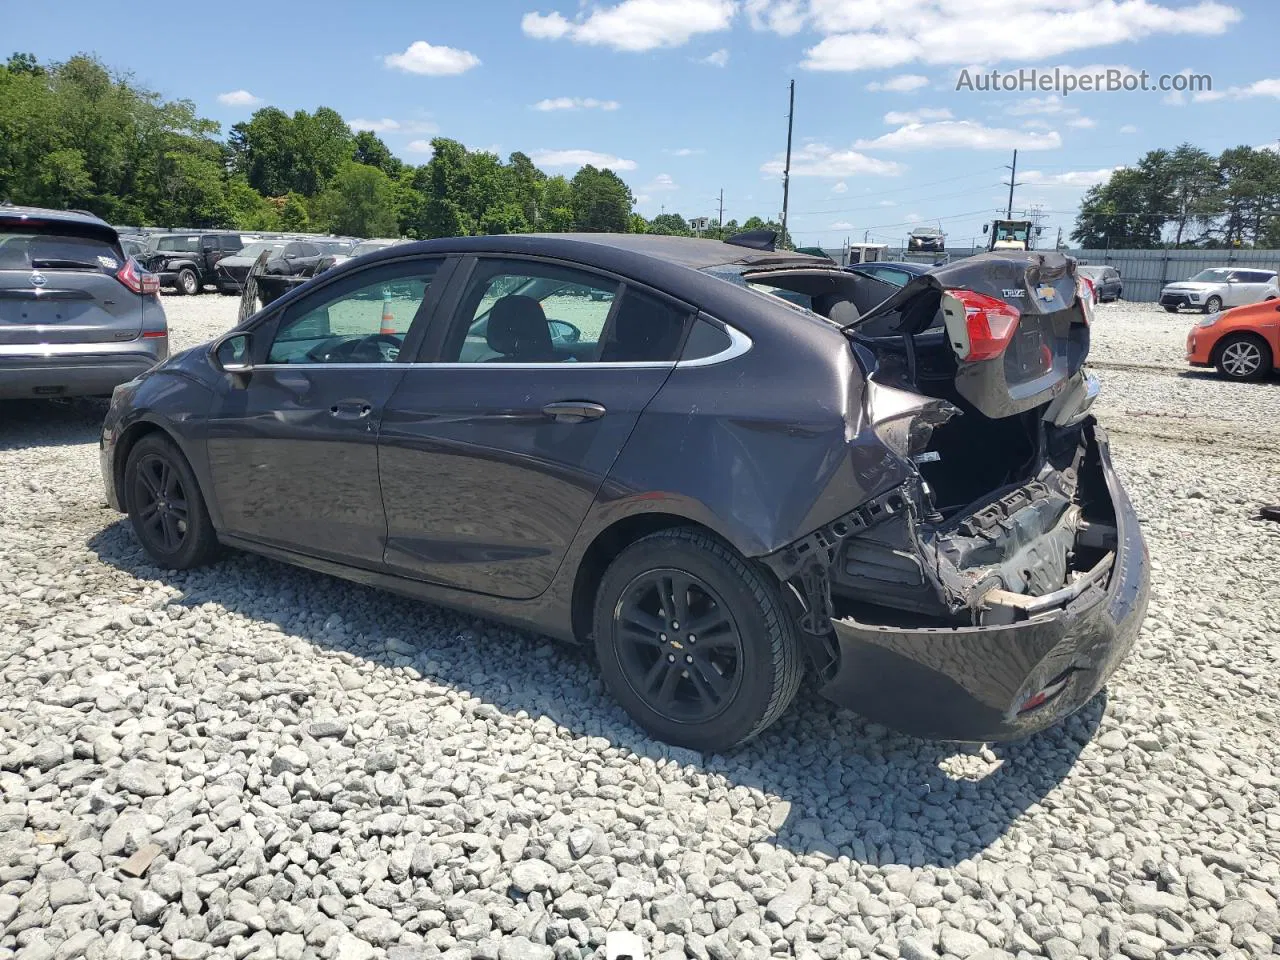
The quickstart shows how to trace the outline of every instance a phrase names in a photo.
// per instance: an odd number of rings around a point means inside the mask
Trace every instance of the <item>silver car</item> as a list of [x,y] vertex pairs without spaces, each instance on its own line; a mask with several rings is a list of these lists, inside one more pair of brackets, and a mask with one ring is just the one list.
[[115,386],[131,380],[168,356],[168,331],[156,277],[142,270],[133,258],[125,255],[117,231],[93,214],[0,204],[0,399],[110,395]]
[[1169,312],[1177,312],[1180,307],[1193,308],[1205,313],[1216,313],[1223,309],[1277,298],[1280,294],[1276,271],[1221,267],[1202,270],[1188,280],[1171,283],[1162,288],[1159,303]]

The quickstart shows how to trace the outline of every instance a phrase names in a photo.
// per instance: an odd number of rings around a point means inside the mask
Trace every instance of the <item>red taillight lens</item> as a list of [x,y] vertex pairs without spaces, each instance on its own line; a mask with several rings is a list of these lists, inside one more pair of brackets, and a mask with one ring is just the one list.
[[1088,277],[1077,276],[1077,298],[1080,303],[1083,319],[1086,326],[1091,324],[1094,314],[1094,305],[1096,301],[1095,285]]
[[116,278],[124,285],[134,293],[143,295],[158,293],[160,288],[159,280],[156,276],[141,269],[133,258],[127,258],[124,264],[116,274]]
[[968,290],[947,290],[948,295],[961,302],[965,311],[965,324],[968,336],[968,351],[961,359],[967,361],[976,361],[992,359],[1001,355],[1011,341],[1020,317],[1020,311],[1010,304],[988,295]]

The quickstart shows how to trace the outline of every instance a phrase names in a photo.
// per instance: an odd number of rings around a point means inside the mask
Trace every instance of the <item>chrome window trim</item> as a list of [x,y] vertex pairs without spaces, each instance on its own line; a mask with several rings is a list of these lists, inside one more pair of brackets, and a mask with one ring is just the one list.
[[559,370],[564,371],[582,369],[678,369],[702,367],[730,361],[747,353],[753,346],[751,339],[743,332],[728,324],[719,324],[730,339],[730,345],[722,351],[705,357],[688,360],[631,362],[569,361],[524,363],[486,362],[471,363],[455,362],[440,363],[426,362],[312,363],[269,363],[255,364],[252,369],[258,370],[359,369],[378,369],[401,370],[408,368],[517,370]]

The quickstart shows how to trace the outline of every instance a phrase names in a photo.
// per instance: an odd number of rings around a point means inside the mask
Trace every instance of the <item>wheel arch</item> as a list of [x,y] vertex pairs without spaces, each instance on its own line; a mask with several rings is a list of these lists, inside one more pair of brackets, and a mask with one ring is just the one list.
[[[184,450],[176,434],[165,426],[153,420],[139,419],[130,424],[122,432],[116,443],[112,479],[118,503],[123,507],[126,503],[124,486],[125,472],[129,457],[133,449],[144,437],[154,434],[160,434],[170,442],[186,460],[196,478],[199,485],[200,479]],[[202,497],[205,491],[201,490]]]
[[725,540],[723,535],[705,524],[686,516],[668,512],[641,512],[620,518],[598,532],[584,551],[576,569],[570,603],[571,626],[574,637],[583,644],[590,640],[595,598],[605,572],[612,561],[629,546],[644,537],[661,530],[679,527],[691,527],[702,531],[721,540]]

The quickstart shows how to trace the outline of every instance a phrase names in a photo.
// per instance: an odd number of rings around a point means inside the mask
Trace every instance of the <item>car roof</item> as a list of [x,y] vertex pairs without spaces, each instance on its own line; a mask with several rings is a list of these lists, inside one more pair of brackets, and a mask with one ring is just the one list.
[[883,266],[903,270],[917,275],[925,273],[933,268],[933,264],[923,264],[915,262],[901,261],[867,261],[862,263],[848,264],[847,269],[855,270],[859,268],[874,266]]
[[45,208],[5,203],[0,203],[0,222],[13,223],[21,223],[28,220],[72,226],[82,226],[101,237],[114,243],[118,238],[118,232],[104,220],[87,211]]

